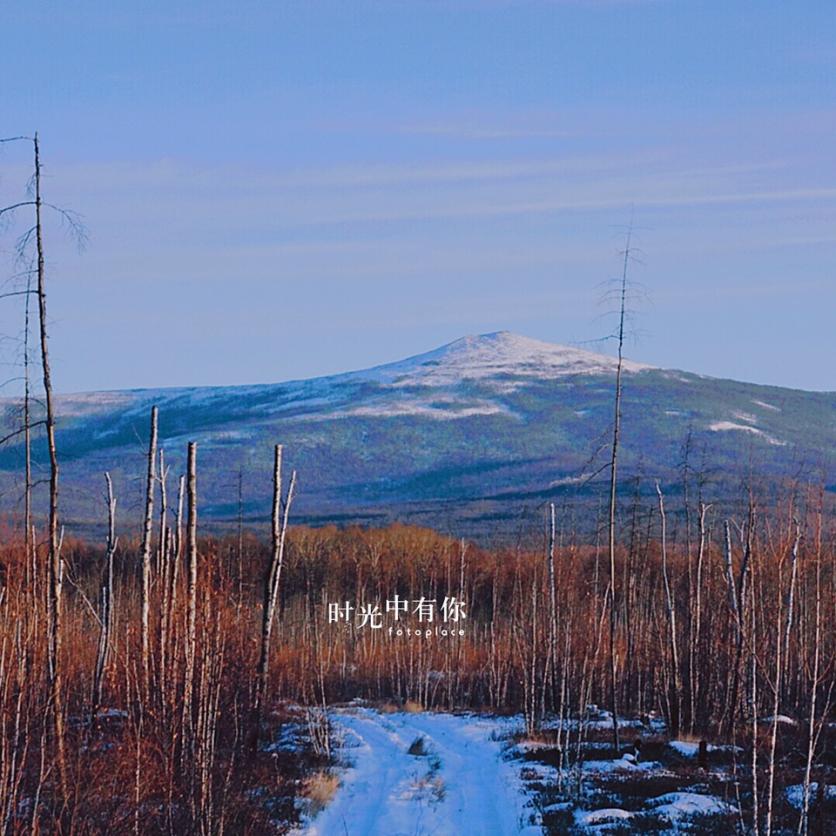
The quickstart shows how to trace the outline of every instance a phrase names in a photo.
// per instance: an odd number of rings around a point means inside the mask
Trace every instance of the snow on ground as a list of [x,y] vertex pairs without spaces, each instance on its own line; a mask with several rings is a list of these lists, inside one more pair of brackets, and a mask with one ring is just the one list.
[[782,725],[797,726],[798,724],[796,720],[786,715],[779,714],[777,715],[770,715],[758,719],[758,722],[762,724],[772,724],[777,722],[777,724]]
[[726,421],[717,421],[708,425],[708,429],[715,432],[724,431],[743,431],[762,438],[769,444],[779,446],[785,446],[786,442],[777,439],[769,435],[762,430],[752,426]]
[[416,416],[442,420],[450,420],[481,415],[514,414],[503,405],[483,400],[469,401],[434,397],[429,399],[414,398],[394,401],[382,399],[367,406],[350,408],[321,415],[317,419],[324,420],[336,417],[358,416],[363,417],[393,417]]
[[584,762],[583,767],[584,771],[594,773],[600,774],[624,771],[629,772],[642,773],[655,772],[663,769],[663,765],[657,761],[637,761],[625,755],[618,759],[606,760],[592,760]]
[[581,827],[588,827],[601,824],[607,824],[624,821],[633,817],[634,813],[618,808],[603,808],[589,811],[581,810],[575,811],[575,823]]
[[[575,718],[564,718],[562,722],[557,719],[549,718],[543,724],[543,729],[556,730],[560,725],[564,730],[577,731],[582,728],[587,732],[600,731],[607,731],[613,728],[613,717],[611,712],[607,710],[599,710],[597,706],[590,705],[587,709],[586,716],[581,719]],[[634,717],[627,718],[619,716],[618,725],[621,730],[634,729],[638,730],[647,728],[650,732],[661,733],[665,730],[664,721],[652,712],[645,720]]]
[[[499,737],[510,733],[520,722],[489,717],[428,713],[381,713],[361,707],[337,711],[330,715],[338,738],[342,739],[342,751],[350,764],[340,775],[342,783],[331,803],[303,830],[308,836],[340,834],[347,836],[442,834],[498,834],[541,833],[541,829],[528,823],[534,812],[516,766],[503,759],[503,745]],[[426,755],[413,755],[407,750],[421,737]]]
[[[667,745],[683,757],[696,757],[699,751],[699,743],[690,741],[670,740]],[[712,751],[714,747],[708,744],[707,751]]]
[[656,829],[650,830],[650,821],[661,820],[672,828],[665,827],[665,833],[689,832],[688,825],[693,819],[708,816],[725,816],[735,813],[734,808],[715,796],[699,794],[691,792],[672,792],[648,800],[641,810],[631,811],[616,807],[601,808],[592,810],[576,809],[574,813],[574,823],[582,833],[602,833],[614,830],[620,833],[627,821],[634,820],[639,823],[638,832],[660,832]]
[[719,421],[709,424],[708,429],[712,431],[731,431],[735,430],[748,432],[757,435],[764,435],[763,431],[751,426],[727,421]]
[[719,815],[725,815],[734,813],[735,809],[715,796],[705,795],[689,792],[671,792],[656,798],[648,802],[647,806],[652,807],[653,814],[664,818],[674,823],[696,816]]
[[[785,791],[785,795],[788,803],[797,809],[801,810],[803,806],[804,790],[803,784],[788,786]],[[808,802],[811,806],[818,798],[819,787],[817,782],[811,782],[809,786]],[[836,786],[832,785],[827,785],[824,789],[824,795],[826,801],[836,800]]]
[[[699,743],[692,741],[672,740],[668,742],[668,746],[678,753],[681,757],[696,757],[699,753]],[[723,745],[707,744],[707,753],[720,752],[730,752],[734,751],[741,752],[743,751],[741,747],[729,745]]]

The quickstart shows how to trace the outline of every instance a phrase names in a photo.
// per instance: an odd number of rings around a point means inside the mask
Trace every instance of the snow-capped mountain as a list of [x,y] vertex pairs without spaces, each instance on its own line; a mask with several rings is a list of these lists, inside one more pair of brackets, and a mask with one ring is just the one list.
[[[59,399],[59,441],[65,517],[93,522],[102,516],[101,473],[113,473],[125,516],[138,509],[149,408],[159,405],[161,441],[174,474],[181,465],[186,440],[197,440],[203,517],[237,518],[237,480],[242,472],[245,517],[259,519],[269,506],[271,445],[283,442],[289,465],[298,469],[300,481],[298,514],[312,520],[387,520],[402,517],[453,528],[466,519],[470,528],[512,519],[561,492],[592,492],[611,428],[616,360],[609,356],[502,332],[468,337],[406,360],[338,375],[270,385],[133,390],[64,396]],[[690,469],[728,486],[749,472],[772,481],[804,471],[832,481],[836,446],[836,393],[815,393],[722,380],[625,361],[622,460],[625,480],[638,472],[673,483],[679,480],[687,442]],[[0,452],[0,481],[12,508],[22,460],[21,444],[17,441]],[[10,431],[18,420],[19,404],[5,401],[3,425]]]

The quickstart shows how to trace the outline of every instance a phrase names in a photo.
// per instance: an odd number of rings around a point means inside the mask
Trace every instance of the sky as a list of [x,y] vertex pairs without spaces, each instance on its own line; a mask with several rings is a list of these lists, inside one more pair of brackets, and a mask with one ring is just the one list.
[[[638,291],[627,356],[654,365],[795,388],[836,390],[836,14],[833,2],[639,0],[354,0],[150,2],[8,0],[0,9],[0,137],[40,131],[47,200],[80,213],[89,236],[80,250],[55,216],[46,225],[51,346],[56,389],[65,392],[133,387],[273,382],[361,368],[425,351],[464,335],[502,330],[608,352],[613,322],[601,300],[603,283],[619,274],[626,226],[633,220],[636,251],[628,272]],[[22,297],[0,299],[0,360],[8,394],[15,393]],[[0,146],[0,206],[25,195],[30,148]],[[14,240],[28,220],[20,213],[0,234],[0,281],[15,274]]]

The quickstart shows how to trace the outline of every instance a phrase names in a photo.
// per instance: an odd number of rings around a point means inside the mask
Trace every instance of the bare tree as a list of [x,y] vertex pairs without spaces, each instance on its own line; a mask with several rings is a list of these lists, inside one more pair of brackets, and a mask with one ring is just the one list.
[[632,234],[632,223],[628,229],[620,284],[617,338],[617,359],[613,425],[610,465],[608,534],[608,552],[610,572],[610,698],[612,706],[613,724],[613,738],[616,749],[620,747],[616,680],[617,664],[616,636],[617,628],[616,557],[617,468],[621,431],[623,354],[628,283],[628,269],[630,261]]
[[150,595],[152,567],[151,562],[151,547],[153,508],[156,477],[156,453],[158,433],[158,409],[156,405],[151,408],[150,430],[147,463],[145,509],[141,550],[142,574],[141,627],[143,685],[146,697],[150,692]]
[[549,590],[549,650],[552,675],[552,692],[554,697],[556,681],[557,647],[557,614],[555,580],[555,555],[556,523],[555,506],[553,502],[549,504],[549,536],[547,558],[547,566]]
[[[42,168],[39,137],[37,132],[32,136],[18,136],[0,139],[0,143],[17,142],[31,143],[33,156],[33,172],[31,182],[31,198],[0,209],[0,218],[27,207],[34,211],[34,223],[24,232],[18,243],[18,253],[22,261],[33,241],[35,250],[34,269],[36,280],[35,294],[38,302],[39,342],[45,415],[42,424],[45,429],[49,460],[48,501],[48,567],[47,606],[48,630],[47,655],[59,779],[64,800],[69,798],[69,782],[64,724],[64,703],[61,655],[62,650],[63,570],[58,510],[59,482],[59,465],[56,445],[54,400],[49,350],[46,281],[46,266],[43,225],[44,210],[48,208],[58,213],[69,226],[80,244],[84,241],[84,230],[72,213],[44,200],[42,193]],[[30,406],[28,365],[29,297],[32,291],[30,283],[31,271],[27,271],[26,299],[25,367],[24,432],[27,454],[25,514],[28,540],[31,515],[30,495],[32,486],[30,448],[30,431],[33,425],[29,411]]]
[[48,342],[44,247],[43,243],[40,148],[38,134],[33,137],[37,267],[37,291],[39,310],[40,344],[46,416],[45,423],[50,465],[48,534],[49,550],[49,608],[50,622],[49,655],[51,662],[52,696],[60,780],[64,799],[68,798],[69,786],[65,746],[63,693],[60,660],[62,641],[61,629],[63,566],[60,551],[58,512],[59,467],[55,437],[55,416]]
[[789,585],[786,595],[786,620],[783,643],[781,636],[781,621],[782,609],[780,603],[780,595],[781,591],[780,574],[777,589],[779,600],[776,616],[776,641],[775,680],[773,684],[773,697],[772,716],[767,784],[767,805],[765,825],[765,833],[769,836],[772,832],[776,748],[783,681],[782,673],[785,660],[788,654],[793,618],[794,596],[797,573],[797,563],[801,538],[801,530],[798,520],[793,520],[795,531],[790,558],[791,564]]
[[[187,498],[186,550],[187,568],[187,618],[184,681],[183,714],[184,735],[188,735],[190,747],[192,743],[191,737],[193,710],[193,698],[196,652],[197,604],[198,560],[197,545],[197,503],[196,460],[197,446],[195,442],[189,442],[187,449],[187,472],[186,476]],[[183,757],[188,754],[184,746]]]
[[105,473],[108,519],[108,529],[104,572],[100,592],[100,607],[99,611],[100,633],[94,675],[91,712],[91,729],[95,726],[98,711],[101,705],[103,680],[109,657],[113,622],[113,602],[114,558],[118,540],[115,533],[116,504],[110,473]]
[[265,698],[270,655],[272,632],[279,592],[289,514],[294,494],[296,481],[296,471],[292,472],[282,517],[282,445],[276,445],[274,449],[273,489],[273,497],[271,519],[271,539],[272,545],[271,556],[264,583],[261,643],[254,699],[254,712],[253,745],[257,747],[263,704]]
[[669,626],[669,642],[671,657],[672,674],[671,723],[671,732],[674,737],[678,736],[680,727],[682,698],[676,626],[676,612],[668,573],[666,516],[663,493],[657,480],[656,489],[658,498],[661,527],[660,535],[661,539],[662,572]]

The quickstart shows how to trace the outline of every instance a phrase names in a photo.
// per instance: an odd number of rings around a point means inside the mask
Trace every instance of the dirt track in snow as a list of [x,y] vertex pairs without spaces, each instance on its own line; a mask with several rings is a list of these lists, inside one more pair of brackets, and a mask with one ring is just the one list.
[[[342,783],[333,800],[305,830],[306,834],[326,836],[407,836],[454,834],[486,835],[541,833],[541,828],[526,826],[531,810],[515,766],[502,758],[502,742],[495,738],[511,728],[505,720],[477,716],[424,713],[384,714],[365,708],[337,711],[332,717],[344,761],[351,764],[340,775]],[[411,744],[423,737],[424,755],[408,754]]]

